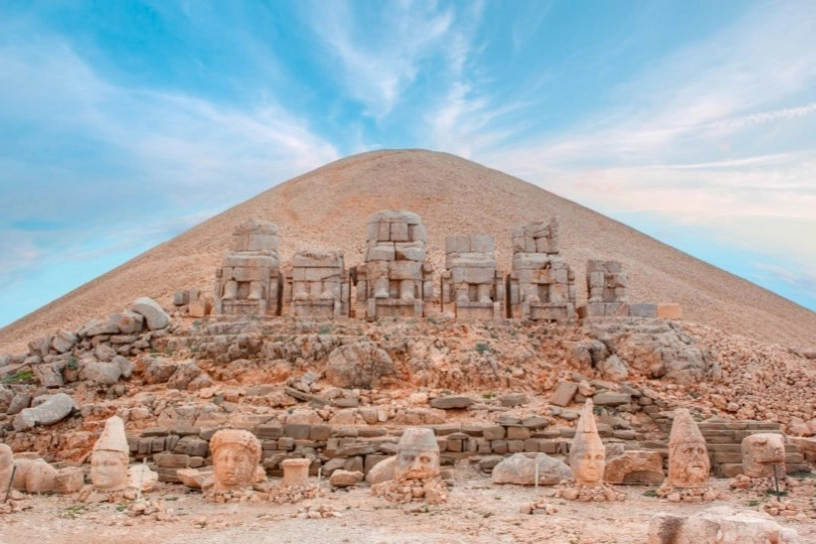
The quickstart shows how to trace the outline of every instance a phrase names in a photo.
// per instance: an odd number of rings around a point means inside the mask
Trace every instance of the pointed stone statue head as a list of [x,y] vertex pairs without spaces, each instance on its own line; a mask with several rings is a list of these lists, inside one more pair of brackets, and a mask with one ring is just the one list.
[[575,436],[570,450],[569,463],[577,484],[592,486],[602,484],[605,470],[605,448],[598,433],[597,427],[593,411],[593,404],[591,399],[587,399],[580,419],[577,426]]
[[440,471],[440,451],[433,430],[425,428],[408,428],[403,433],[397,445],[397,456],[394,468],[394,480],[424,479],[438,476]]
[[259,440],[249,431],[233,429],[224,429],[216,432],[210,440],[210,450],[212,451],[214,468],[214,486],[216,491],[221,491],[252,486],[254,482],[257,468],[261,459],[262,447]]
[[123,489],[127,486],[129,451],[123,420],[117,416],[113,416],[106,421],[104,430],[94,446],[91,458],[91,467],[90,474],[93,487],[99,491],[114,491]]
[[677,409],[670,434],[669,445],[669,483],[675,487],[686,488],[704,487],[709,480],[710,468],[710,461],[705,440],[696,423],[687,409]]

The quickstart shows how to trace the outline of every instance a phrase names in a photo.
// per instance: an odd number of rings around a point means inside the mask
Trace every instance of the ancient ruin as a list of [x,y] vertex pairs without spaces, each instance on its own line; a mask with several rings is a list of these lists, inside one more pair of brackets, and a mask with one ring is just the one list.
[[512,317],[524,320],[538,320],[568,322],[574,319],[576,295],[574,274],[568,263],[559,256],[560,251],[559,228],[557,220],[553,219],[549,223],[539,222],[531,223],[514,229],[512,238],[513,250],[512,271],[508,279],[508,290],[510,313]]
[[629,309],[627,291],[627,277],[619,261],[588,260],[586,268],[587,301],[586,306],[581,309],[581,317],[610,316],[619,316],[624,317],[629,315]]
[[237,225],[234,230],[229,252],[225,255],[222,266],[216,272],[214,299],[214,309],[217,314],[273,316],[280,315],[282,299],[282,277],[280,270],[278,255],[278,230],[276,225],[270,222],[252,218]]
[[230,429],[223,429],[216,432],[210,441],[209,446],[212,453],[214,472],[214,490],[218,492],[227,491],[244,487],[251,487],[256,480],[261,456],[261,444],[253,434],[246,430]]
[[432,269],[425,256],[426,231],[419,216],[411,212],[386,210],[376,213],[369,218],[367,225],[365,264],[352,269],[352,277],[357,288],[358,316],[372,320],[381,317],[422,317],[424,313],[424,300],[433,297]]
[[96,490],[105,492],[122,490],[127,486],[128,476],[129,449],[123,420],[117,416],[112,416],[106,421],[104,429],[94,446],[91,461],[90,477],[93,485]]
[[375,495],[383,497],[392,502],[408,502],[414,500],[423,500],[431,504],[441,503],[447,499],[447,487],[440,477],[440,451],[433,430],[426,428],[410,427],[404,430],[397,445],[397,452],[393,465],[393,475],[391,479],[374,485],[371,490]]
[[710,461],[705,440],[689,411],[683,408],[678,408],[675,412],[669,439],[668,477],[657,491],[659,495],[682,500],[686,498],[691,498],[711,500],[717,497],[709,490]]
[[768,433],[757,433],[744,438],[741,445],[743,470],[744,475],[753,478],[782,478],[786,475],[785,462],[785,443],[783,435]]
[[577,484],[591,486],[603,483],[606,451],[598,432],[593,411],[593,404],[591,399],[587,399],[577,427],[570,451],[569,464]]
[[349,274],[345,267],[342,251],[332,250],[330,251],[303,251],[295,254],[292,261],[293,271],[286,278],[286,301],[291,307],[291,314],[297,317],[325,319],[349,316],[350,290]]
[[492,319],[505,317],[505,287],[503,278],[496,268],[495,255],[495,244],[491,236],[481,235],[447,237],[445,242],[446,270],[442,273],[441,294],[442,312],[449,311],[458,319],[465,320]]

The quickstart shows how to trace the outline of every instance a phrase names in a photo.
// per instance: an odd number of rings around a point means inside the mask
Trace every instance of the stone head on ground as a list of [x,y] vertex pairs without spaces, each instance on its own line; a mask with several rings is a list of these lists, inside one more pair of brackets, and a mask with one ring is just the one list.
[[440,451],[433,430],[424,428],[411,428],[405,430],[397,444],[397,455],[394,470],[394,481],[430,478],[438,476],[440,471]]
[[591,399],[587,399],[581,418],[577,426],[575,435],[570,452],[569,463],[577,484],[592,486],[602,484],[605,466],[606,451],[598,432],[593,411],[593,404]]
[[123,420],[117,416],[113,416],[107,420],[103,431],[93,448],[90,474],[93,487],[99,491],[114,491],[123,489],[127,486],[128,476],[129,450]]
[[214,487],[216,491],[223,491],[251,486],[254,482],[257,468],[261,458],[262,447],[258,439],[250,431],[233,429],[224,429],[216,432],[210,441],[210,449],[213,455],[214,475]]
[[672,486],[680,488],[693,488],[704,487],[709,480],[710,464],[705,440],[696,423],[687,409],[677,409],[671,430],[669,442],[669,482]]
[[782,477],[786,474],[785,465],[785,443],[783,435],[768,433],[761,433],[747,436],[741,443],[743,467],[743,472],[746,476],[754,478],[767,478],[774,477],[775,472],[778,477]]

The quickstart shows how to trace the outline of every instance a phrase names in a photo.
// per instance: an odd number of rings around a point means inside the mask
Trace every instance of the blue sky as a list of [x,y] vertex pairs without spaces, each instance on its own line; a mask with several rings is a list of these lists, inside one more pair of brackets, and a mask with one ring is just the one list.
[[282,181],[343,156],[373,149],[417,147],[451,152],[507,172],[597,210],[816,310],[816,41],[816,2],[608,1],[353,1],[135,1],[5,0],[0,11],[0,327],[195,224]]

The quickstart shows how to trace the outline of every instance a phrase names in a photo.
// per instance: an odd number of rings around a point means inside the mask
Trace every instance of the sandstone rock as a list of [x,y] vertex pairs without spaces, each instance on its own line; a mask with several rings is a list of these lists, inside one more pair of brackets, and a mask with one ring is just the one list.
[[381,461],[372,467],[366,476],[366,482],[371,485],[373,485],[394,479],[394,470],[396,463],[396,456],[391,456]]
[[176,471],[178,479],[186,486],[193,489],[200,489],[207,487],[207,483],[213,479],[213,471],[204,471],[192,468],[183,468]]
[[126,379],[130,378],[136,366],[128,359],[120,355],[115,356],[111,362],[118,366],[121,373],[121,377]]
[[82,379],[102,385],[112,385],[117,384],[121,376],[121,370],[118,364],[110,362],[98,362],[94,363],[89,363],[84,365],[80,373]]
[[119,333],[127,335],[140,333],[144,327],[145,317],[140,313],[126,309],[125,311],[110,315],[108,323],[111,328],[115,327],[119,332]]
[[446,410],[455,409],[465,409],[469,407],[473,404],[473,400],[464,396],[448,395],[446,396],[438,397],[431,400],[430,405],[433,408]]
[[570,381],[561,381],[558,385],[555,391],[551,396],[549,400],[550,404],[555,404],[553,405],[564,407],[570,404],[578,388],[578,384]]
[[144,317],[148,329],[152,331],[166,328],[170,323],[170,317],[158,303],[149,297],[141,297],[135,301],[131,307],[131,311],[140,314]]
[[627,393],[618,393],[605,391],[597,394],[593,398],[593,403],[598,406],[616,406],[631,403],[631,396]]
[[604,476],[604,482],[611,484],[648,485],[660,485],[664,479],[662,455],[657,451],[627,450],[616,456],[607,458]]
[[34,374],[41,386],[49,388],[56,388],[64,386],[64,382],[61,370],[63,365],[59,363],[43,363],[33,367]]
[[55,477],[54,492],[58,494],[71,494],[80,491],[84,485],[84,471],[79,467],[65,467],[57,470]]
[[330,353],[326,369],[326,378],[332,386],[344,388],[361,388],[370,389],[379,385],[383,377],[395,375],[396,369],[388,354],[371,342],[359,342],[338,347]]
[[94,350],[94,354],[97,360],[103,362],[111,362],[117,354],[115,349],[109,345],[104,343],[99,343]]
[[203,372],[195,361],[186,361],[177,365],[175,371],[168,380],[167,385],[171,388],[181,390],[186,390],[191,382],[200,376]]
[[362,472],[357,471],[335,470],[330,477],[330,484],[332,487],[343,488],[354,486],[362,480],[364,476]]
[[520,393],[512,393],[499,397],[499,402],[501,406],[508,407],[515,407],[523,405],[529,402],[527,395]]
[[786,544],[796,544],[800,541],[795,530],[783,528],[767,514],[746,510],[738,510],[728,505],[709,509],[687,517],[661,513],[653,517],[650,523],[647,544],[701,544],[705,543],[728,544],[765,544],[769,543]]
[[628,367],[618,356],[613,354],[599,364],[597,369],[600,371],[603,378],[616,382],[625,381],[629,375],[629,371]]
[[7,413],[15,396],[14,391],[4,386],[0,385],[0,413]]
[[53,349],[59,353],[65,353],[71,350],[77,342],[77,336],[72,332],[64,330],[60,330],[54,337],[52,344]]
[[151,358],[148,363],[143,373],[143,378],[146,384],[166,383],[175,372],[177,367],[177,363],[168,360]]
[[495,466],[492,473],[492,483],[498,484],[535,485],[535,468],[538,463],[538,471],[539,485],[555,485],[561,481],[572,477],[572,471],[564,462],[542,453],[535,454],[525,453],[516,453]]
[[23,409],[15,418],[13,422],[14,429],[18,431],[23,431],[28,430],[37,425],[51,425],[57,423],[72,413],[77,407],[73,399],[68,395],[64,393],[58,393],[36,407]]
[[15,415],[20,413],[24,409],[29,407],[31,403],[32,399],[31,395],[23,392],[18,392],[20,393],[15,394],[11,401],[7,410],[7,415]]

